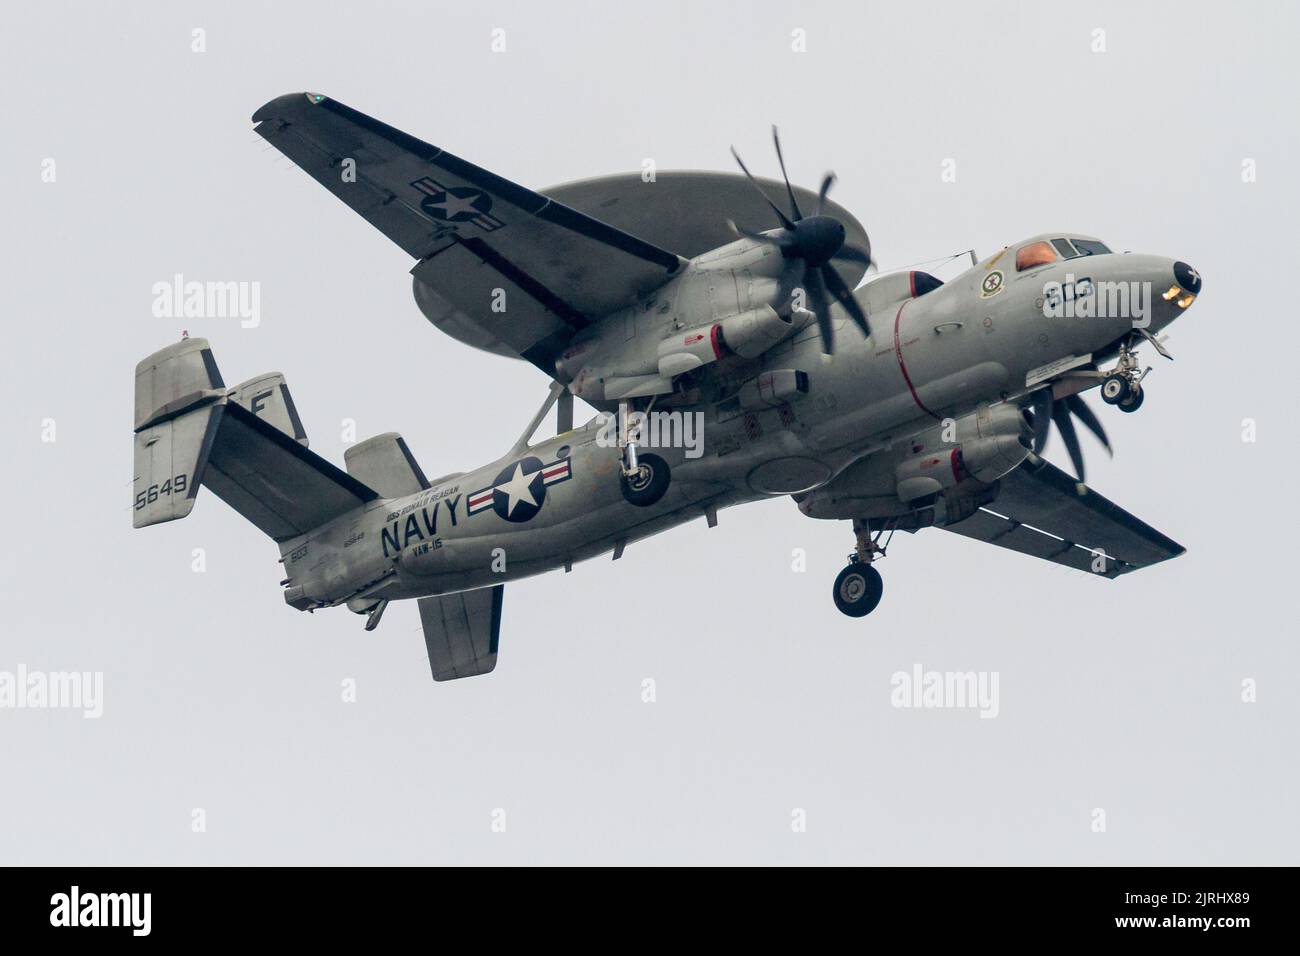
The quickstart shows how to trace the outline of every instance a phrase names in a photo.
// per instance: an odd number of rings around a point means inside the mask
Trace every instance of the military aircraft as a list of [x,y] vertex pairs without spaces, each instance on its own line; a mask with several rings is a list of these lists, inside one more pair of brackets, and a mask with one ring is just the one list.
[[[1184,262],[1157,255],[1116,252],[1096,238],[1061,230],[1009,245],[945,283],[925,272],[903,269],[858,285],[874,264],[867,234],[857,219],[827,196],[835,177],[828,174],[815,192],[790,184],[774,129],[781,181],[756,179],[736,155],[741,173],[681,172],[605,176],[535,192],[320,94],[296,93],[273,99],[254,113],[255,131],[410,255],[416,303],[433,325],[467,345],[534,364],[550,383],[546,400],[515,443],[494,463],[430,480],[399,434],[379,434],[348,449],[343,470],[313,453],[283,376],[272,372],[228,389],[205,339],[188,337],[144,359],[136,369],[134,527],[185,517],[204,484],[280,546],[285,602],[302,611],[345,605],[375,628],[390,600],[417,599],[435,681],[484,674],[496,664],[504,583],[611,552],[616,561],[630,542],[701,517],[713,527],[722,508],[771,496],[790,496],[809,518],[851,520],[856,546],[832,587],[834,603],[847,616],[867,615],[884,590],[876,566],[893,534],[931,526],[1109,578],[1174,557],[1184,548],[1086,486],[1076,420],[1108,447],[1105,430],[1080,393],[1096,387],[1105,403],[1134,413],[1146,398],[1139,346],[1169,357],[1159,334],[1201,294],[1201,275]],[[1074,479],[1040,457],[1054,425],[1074,468]],[[600,413],[583,427],[573,427],[574,395]],[[554,407],[559,434],[534,443],[533,436]],[[699,423],[699,443],[686,442],[691,423]]]

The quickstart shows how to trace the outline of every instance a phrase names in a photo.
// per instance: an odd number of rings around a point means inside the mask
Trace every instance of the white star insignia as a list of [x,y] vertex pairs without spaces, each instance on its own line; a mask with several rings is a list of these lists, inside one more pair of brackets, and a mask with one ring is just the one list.
[[432,204],[444,211],[449,220],[463,213],[470,213],[478,216],[479,211],[473,202],[479,197],[477,195],[467,198],[456,196],[449,191],[444,194],[442,199]]
[[513,514],[516,504],[520,502],[524,502],[533,507],[537,507],[537,503],[532,493],[531,488],[535,480],[539,476],[540,472],[525,474],[522,468],[522,462],[516,465],[514,474],[511,479],[495,489],[504,493],[508,496],[506,511],[507,516]]

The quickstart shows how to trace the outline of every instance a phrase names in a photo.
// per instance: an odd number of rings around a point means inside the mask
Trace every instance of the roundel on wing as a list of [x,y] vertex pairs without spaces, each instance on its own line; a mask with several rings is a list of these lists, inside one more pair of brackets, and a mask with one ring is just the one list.
[[422,209],[435,219],[450,222],[464,222],[475,218],[486,213],[491,209],[492,203],[490,196],[480,189],[472,187],[451,187],[425,196],[420,203]]

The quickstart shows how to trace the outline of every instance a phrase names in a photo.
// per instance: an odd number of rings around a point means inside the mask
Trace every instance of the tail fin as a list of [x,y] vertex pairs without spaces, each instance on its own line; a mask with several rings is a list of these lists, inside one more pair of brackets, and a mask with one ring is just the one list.
[[305,447],[309,447],[307,435],[292,399],[284,377],[279,371],[254,377],[231,390],[229,394],[230,400],[237,403],[286,434]]
[[430,487],[428,480],[411,453],[404,439],[398,433],[386,433],[370,438],[345,450],[345,466],[348,472],[386,497],[393,498],[413,494]]
[[227,393],[206,339],[185,339],[146,358],[136,368],[135,407],[135,466],[133,527],[138,528],[187,516],[193,507],[199,484],[215,439]]
[[278,543],[298,536],[379,497],[375,491],[311,451],[282,375],[276,373],[256,378],[230,391],[225,388],[210,349],[204,339],[186,339],[147,358],[136,367],[135,528],[184,517],[191,512],[199,483],[205,486]]

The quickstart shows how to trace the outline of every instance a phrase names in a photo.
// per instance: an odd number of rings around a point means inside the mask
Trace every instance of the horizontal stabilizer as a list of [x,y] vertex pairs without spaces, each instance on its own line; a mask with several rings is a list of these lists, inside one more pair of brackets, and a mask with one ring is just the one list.
[[236,403],[227,404],[202,480],[215,494],[274,540],[283,541],[309,531],[378,497],[375,491],[295,441],[292,437]]
[[997,499],[964,520],[945,527],[948,531],[1067,566],[1112,578],[1177,556],[1185,552],[1185,548],[1089,488],[1081,495],[1073,478],[1044,460],[1032,456],[1001,480]]
[[435,681],[445,681],[489,673],[496,667],[504,585],[495,587],[419,599],[418,603],[432,675]]
[[345,463],[348,473],[387,498],[395,498],[414,494],[430,486],[425,474],[415,460],[403,438],[398,433],[385,433],[371,438],[347,449],[345,453]]

